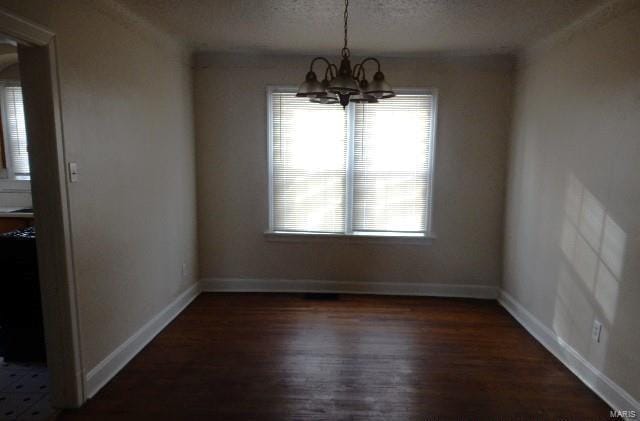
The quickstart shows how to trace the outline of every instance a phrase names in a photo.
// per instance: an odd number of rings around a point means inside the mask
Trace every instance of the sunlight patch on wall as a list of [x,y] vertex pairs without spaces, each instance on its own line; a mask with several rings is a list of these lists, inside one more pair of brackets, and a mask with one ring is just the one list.
[[600,319],[608,327],[614,322],[617,307],[619,284],[623,270],[623,262],[626,245],[626,234],[608,213],[605,207],[580,181],[574,174],[569,174],[565,196],[564,215],[559,244],[567,264],[562,266],[558,278],[558,291],[553,325],[558,334],[572,336],[572,330],[577,329],[590,338],[589,332],[594,319]]
[[626,246],[626,234],[613,220],[608,214],[605,219],[604,230],[600,255],[603,262],[616,278],[620,279],[622,275],[624,253]]
[[595,294],[595,298],[607,320],[610,322],[614,321],[617,304],[618,294],[618,282],[616,278],[604,264],[600,264],[597,275],[594,294]]
[[567,342],[580,348],[587,346],[590,339],[590,328],[589,324],[584,322],[586,320],[593,320],[595,313],[591,298],[585,289],[577,286],[578,281],[572,269],[567,265],[561,265],[558,275],[558,282],[553,323],[553,328],[557,335]]

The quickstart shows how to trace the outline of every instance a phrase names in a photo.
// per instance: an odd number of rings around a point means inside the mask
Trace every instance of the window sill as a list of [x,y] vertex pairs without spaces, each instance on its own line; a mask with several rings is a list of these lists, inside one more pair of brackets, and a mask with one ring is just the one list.
[[264,235],[267,241],[282,242],[334,242],[357,243],[384,244],[431,245],[436,238],[435,234],[425,234],[400,233],[388,234],[383,233],[351,234],[321,233],[299,232],[266,231]]

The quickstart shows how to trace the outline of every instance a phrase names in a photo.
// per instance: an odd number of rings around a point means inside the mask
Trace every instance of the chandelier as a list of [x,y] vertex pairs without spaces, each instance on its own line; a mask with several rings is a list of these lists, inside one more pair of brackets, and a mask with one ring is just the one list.
[[[309,98],[311,102],[325,104],[334,104],[339,103],[345,108],[350,102],[359,103],[376,103],[380,99],[390,98],[396,96],[391,87],[385,80],[385,77],[380,68],[380,61],[373,57],[367,57],[352,68],[350,60],[350,51],[347,45],[348,39],[348,12],[349,0],[345,0],[344,23],[344,46],[341,51],[341,60],[339,68],[324,57],[316,57],[311,62],[309,71],[306,75],[305,80],[298,89],[296,96]],[[377,64],[377,70],[370,83],[366,77],[364,64],[371,62]],[[313,69],[317,61],[323,62],[326,66],[323,80],[319,82],[317,76]]]

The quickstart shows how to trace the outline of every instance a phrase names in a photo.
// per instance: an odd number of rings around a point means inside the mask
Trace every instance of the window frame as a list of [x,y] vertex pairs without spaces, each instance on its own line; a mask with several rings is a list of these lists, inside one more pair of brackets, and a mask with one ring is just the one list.
[[268,196],[268,229],[263,233],[267,239],[273,241],[309,241],[336,240],[362,242],[403,243],[414,244],[429,244],[436,238],[433,228],[433,208],[435,161],[437,142],[438,91],[434,88],[399,88],[393,90],[400,95],[431,95],[433,99],[433,123],[431,127],[431,154],[429,160],[429,173],[430,187],[427,191],[425,214],[425,230],[420,232],[383,232],[361,231],[356,232],[352,231],[353,207],[353,180],[355,119],[354,104],[347,105],[351,110],[348,120],[347,159],[346,171],[345,214],[345,230],[341,233],[333,233],[302,231],[274,231],[273,162],[273,111],[271,97],[274,92],[289,93],[297,93],[297,87],[289,85],[268,85],[266,89],[267,123],[267,158]]

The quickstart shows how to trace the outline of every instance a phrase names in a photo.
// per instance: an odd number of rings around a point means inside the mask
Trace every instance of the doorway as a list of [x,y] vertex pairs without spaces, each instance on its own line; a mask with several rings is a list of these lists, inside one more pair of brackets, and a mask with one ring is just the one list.
[[[14,183],[29,181],[31,203],[22,203],[6,208],[19,208],[16,213],[31,214],[33,220],[39,289],[49,383],[49,397],[52,405],[60,408],[79,407],[84,401],[83,380],[71,236],[71,229],[62,125],[59,103],[59,92],[56,59],[55,35],[47,29],[0,9],[0,39],[15,46],[19,68],[19,96],[15,85],[6,93],[14,96],[14,106],[20,98],[24,111],[24,124],[26,148],[21,148],[20,136],[10,133],[12,143],[4,149],[5,178]],[[27,151],[28,159],[19,159]]]

